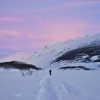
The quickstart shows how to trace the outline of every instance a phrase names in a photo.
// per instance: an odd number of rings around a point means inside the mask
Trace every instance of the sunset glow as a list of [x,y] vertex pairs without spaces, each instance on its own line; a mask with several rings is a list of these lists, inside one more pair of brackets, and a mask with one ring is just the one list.
[[8,54],[21,51],[26,52],[33,52],[43,47],[47,44],[52,42],[63,41],[76,38],[79,37],[84,36],[87,34],[93,34],[100,33],[100,0],[0,0],[0,56],[8,55]]

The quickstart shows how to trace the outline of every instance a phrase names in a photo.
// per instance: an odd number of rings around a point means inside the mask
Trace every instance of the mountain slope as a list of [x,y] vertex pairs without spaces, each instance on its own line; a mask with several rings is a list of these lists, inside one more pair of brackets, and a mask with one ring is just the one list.
[[[46,68],[57,67],[57,68],[61,67],[65,67],[70,65],[73,66],[73,64],[77,66],[81,66],[79,65],[86,67],[93,65],[94,67],[97,66],[97,68],[100,64],[99,65],[100,59],[99,61],[100,51],[100,34],[95,34],[97,35],[90,36],[86,36],[82,38],[78,38],[74,40],[72,40],[50,44],[44,47],[43,49],[36,52],[32,54],[18,54],[20,55],[15,54],[14,56],[7,57],[2,60],[5,61],[11,61],[16,60],[28,63],[28,64],[32,64],[41,68]],[[88,66],[87,64],[88,62]]]
[[[71,50],[68,51],[56,59],[54,62],[65,61],[63,60],[67,61],[65,60],[69,61],[73,61],[77,60],[75,61],[87,62],[91,62],[92,60],[90,58],[97,55],[100,55],[100,45],[98,44],[96,45],[90,45],[86,46]],[[98,60],[99,62],[99,57]]]
[[14,69],[27,70],[33,69],[37,70],[41,70],[41,68],[39,68],[33,65],[29,64],[16,61],[10,61],[12,62],[8,62],[0,63],[0,68],[9,69]]
[[[78,63],[82,62],[87,63],[88,61],[88,64],[94,62],[91,59],[92,57],[98,55],[96,56],[100,55],[100,34],[97,34],[93,36],[87,36],[83,38],[78,38],[74,40],[70,40],[68,41],[57,43],[50,45],[47,46],[41,50],[35,53],[31,56],[25,60],[26,62],[34,64],[40,67],[50,68],[51,67],[63,67],[68,64],[69,64],[71,59],[72,62],[70,63],[78,61],[76,62]],[[82,60],[81,58],[82,56]]]
[[19,52],[16,53],[11,55],[3,58],[1,60],[0,58],[0,62],[15,61],[23,61],[27,58],[32,55],[31,53]]

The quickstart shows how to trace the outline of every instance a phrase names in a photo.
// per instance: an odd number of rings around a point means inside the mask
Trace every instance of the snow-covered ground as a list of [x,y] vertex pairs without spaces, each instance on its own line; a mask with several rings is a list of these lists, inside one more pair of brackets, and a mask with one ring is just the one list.
[[23,77],[20,71],[15,71],[17,70],[12,71],[8,70],[9,71],[1,70],[0,71],[0,100],[100,100],[100,72],[96,70],[87,71],[79,70],[64,70],[66,71],[56,69],[52,69],[52,76],[49,76],[48,69],[40,71],[37,71],[39,72],[33,71],[33,74],[30,76]]
[[[86,63],[80,62],[81,61],[77,62],[73,61],[74,62],[69,62],[66,60],[61,60],[60,62],[50,63],[53,61],[70,50],[78,49],[78,48],[82,47],[86,47],[89,45],[97,45],[99,49],[100,47],[100,34],[96,34],[98,35],[91,36],[87,36],[83,38],[79,38],[74,40],[71,40],[59,43],[51,44],[47,46],[41,50],[31,54],[30,52],[29,54],[23,53],[17,53],[13,55],[3,58],[0,59],[0,62],[16,61],[26,62],[24,63],[32,64],[38,67],[45,69],[46,70],[36,71],[34,70],[32,75],[31,76],[32,71],[31,70],[29,74],[26,70],[26,72],[21,72],[17,70],[4,70],[0,69],[0,100],[100,100],[100,62],[93,62],[96,60],[100,60],[99,57],[100,56],[99,52],[100,50],[94,52],[98,52],[98,55],[95,55],[91,57],[90,62]],[[96,69],[87,71],[83,70],[58,70],[59,67],[65,67],[68,66],[83,66],[87,68]],[[49,70],[50,67],[53,71],[52,76],[49,76],[48,70]],[[85,53],[83,57],[85,60],[85,57],[90,56],[86,54]]]

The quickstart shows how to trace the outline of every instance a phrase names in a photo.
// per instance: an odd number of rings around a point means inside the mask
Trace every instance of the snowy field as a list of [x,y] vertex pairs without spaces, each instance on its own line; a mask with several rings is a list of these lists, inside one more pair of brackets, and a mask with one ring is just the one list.
[[63,70],[52,69],[53,73],[52,72],[52,76],[49,76],[48,71],[48,69],[40,71],[37,72],[35,70],[32,75],[28,75],[24,77],[22,75],[20,71],[13,70],[15,71],[0,70],[0,100],[100,100],[100,71],[92,70],[92,71],[74,70],[67,70],[63,71]]

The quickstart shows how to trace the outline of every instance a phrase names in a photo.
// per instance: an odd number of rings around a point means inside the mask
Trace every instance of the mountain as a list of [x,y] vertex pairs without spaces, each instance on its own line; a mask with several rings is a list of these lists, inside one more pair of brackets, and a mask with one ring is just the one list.
[[0,62],[4,62],[13,61],[22,61],[22,62],[28,57],[32,55],[31,53],[22,52],[18,52],[16,53],[15,53],[11,55],[0,59]]
[[15,61],[9,61],[11,62],[6,62],[0,63],[0,68],[9,69],[13,69],[26,70],[34,69],[37,70],[41,70],[41,68],[39,68],[33,65],[21,62]]
[[[38,66],[44,68],[56,67],[56,68],[76,65],[77,66],[85,66],[89,68],[94,68],[96,65],[98,68],[99,64],[100,58],[99,60],[100,52],[100,34],[95,34],[97,35],[90,36],[86,36],[83,38],[78,38],[74,40],[71,40],[63,42],[56,43],[45,46],[43,49],[35,53],[28,58],[27,57],[26,62],[37,65]],[[95,59],[95,60],[93,59],[94,57]],[[97,58],[99,59],[96,59]]]
[[16,54],[12,56],[4,58],[2,61],[11,61],[16,60],[28,63],[28,64],[32,64],[41,68],[52,68],[50,67],[54,68],[54,67],[56,68],[69,67],[73,68],[72,67],[82,66],[81,68],[85,67],[88,68],[94,69],[95,68],[99,68],[100,66],[100,34],[96,34],[96,35],[81,37],[80,39],[80,37],[73,40],[66,41],[62,42],[54,43],[55,44],[50,44],[46,46],[42,49],[34,53],[30,54],[26,54],[20,53],[21,54]]

